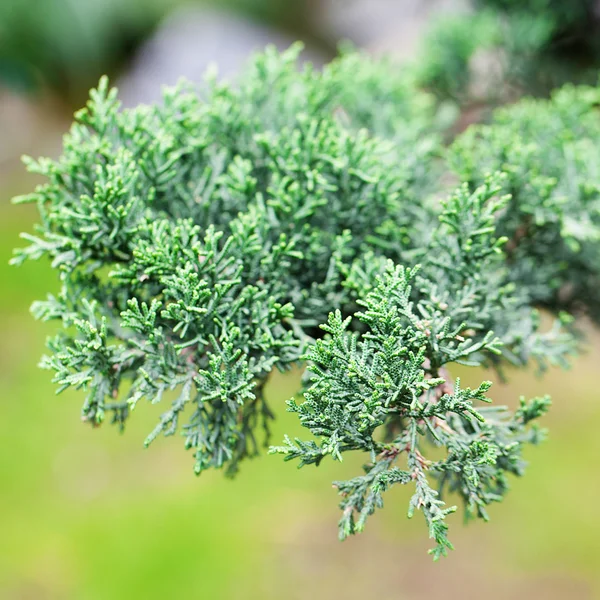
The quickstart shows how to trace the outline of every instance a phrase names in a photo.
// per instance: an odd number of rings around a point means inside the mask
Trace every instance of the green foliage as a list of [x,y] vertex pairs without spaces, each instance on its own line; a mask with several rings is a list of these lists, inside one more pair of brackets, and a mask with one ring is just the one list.
[[414,66],[416,77],[420,84],[430,90],[443,100],[448,99],[464,102],[469,98],[472,81],[471,63],[476,52],[494,47],[501,36],[500,26],[494,14],[489,11],[483,11],[472,15],[445,15],[434,21],[427,31],[418,62]]
[[526,93],[545,96],[554,88],[567,82],[589,83],[594,81],[600,61],[600,47],[597,42],[599,24],[596,0],[575,0],[567,2],[560,0],[473,0],[473,11],[450,17],[439,18],[428,31],[419,61],[414,67],[420,83],[443,99],[451,98],[465,104],[486,102],[494,105],[505,102]]
[[[38,202],[42,218],[38,236],[26,236],[32,245],[16,254],[14,262],[48,255],[61,276],[61,294],[34,305],[35,315],[44,320],[61,318],[67,330],[50,343],[55,356],[44,360],[42,366],[55,370],[59,390],[71,386],[89,388],[82,418],[98,425],[108,412],[122,427],[141,397],[157,403],[170,390],[179,394],[148,439],[178,431],[180,414],[191,404],[193,413],[184,428],[186,446],[195,450],[197,472],[211,465],[234,470],[239,459],[255,453],[254,424],[271,418],[260,390],[264,379],[273,367],[284,369],[296,361],[313,328],[326,319],[330,308],[349,303],[337,262],[358,256],[367,237],[380,246],[399,247],[397,237],[418,247],[420,231],[409,229],[415,214],[427,211],[403,200],[415,186],[423,187],[427,172],[415,175],[414,160],[428,162],[437,145],[430,118],[435,107],[427,95],[408,95],[396,79],[374,75],[368,80],[369,62],[362,64],[365,84],[358,93],[351,84],[357,58],[348,55],[319,75],[308,67],[302,74],[295,71],[298,46],[280,57],[273,49],[256,59],[237,88],[209,80],[201,98],[187,83],[165,93],[164,105],[120,111],[116,94],[103,79],[64,140],[64,155],[58,160],[27,161],[29,169],[49,179],[25,200]],[[376,123],[394,137],[401,127],[391,123],[391,106],[403,105],[412,128],[401,131],[404,141],[419,139],[418,148],[401,147],[370,136],[360,126],[376,122],[375,106],[388,106],[386,120]]]
[[[364,476],[336,484],[342,496],[340,538],[362,530],[368,516],[383,504],[382,492],[394,484],[415,484],[415,493],[410,503],[409,516],[417,509],[422,510],[435,543],[432,553],[436,559],[452,547],[448,540],[445,519],[456,507],[446,507],[439,494],[445,487],[460,494],[468,515],[487,519],[486,504],[500,500],[507,488],[506,473],[522,474],[521,448],[525,441],[537,441],[536,431],[525,428],[527,422],[543,413],[548,402],[535,400],[513,416],[494,410],[488,419],[486,409],[475,408],[474,402],[489,401],[485,395],[491,384],[485,381],[475,390],[461,388],[458,379],[453,385],[445,366],[455,363],[478,366],[504,359],[526,363],[535,353],[537,333],[532,325],[533,311],[507,280],[508,273],[501,248],[506,239],[494,239],[495,214],[506,206],[507,198],[499,197],[500,186],[494,178],[471,194],[464,185],[446,203],[420,269],[407,269],[390,262],[366,297],[357,301],[363,310],[353,315],[361,324],[360,333],[350,331],[352,317],[343,318],[339,310],[329,315],[325,339],[318,340],[306,356],[312,372],[302,405],[290,400],[289,407],[319,441],[307,442],[286,440],[286,445],[272,450],[286,455],[286,459],[299,459],[301,465],[319,463],[327,454],[340,461],[344,452],[358,450],[369,454]],[[446,458],[434,462],[424,458],[426,445],[446,447]],[[547,342],[562,355],[568,354],[571,346],[559,337]],[[534,330],[530,338],[519,335],[519,327]],[[439,482],[439,492],[432,487],[427,472]],[[402,458],[406,468],[402,469],[395,464]]]
[[513,266],[511,270],[515,283],[526,288],[533,304],[546,306],[553,311],[586,309],[595,320],[600,317],[600,280],[597,273],[600,260],[600,182],[597,165],[600,160],[600,124],[597,111],[600,104],[600,93],[597,88],[566,86],[554,94],[551,100],[526,99],[514,105],[497,110],[490,124],[471,127],[454,144],[450,151],[450,161],[460,179],[474,186],[480,185],[488,172],[500,170],[506,174],[504,189],[511,195],[510,208],[498,219],[497,232],[509,239],[506,249]]
[[476,4],[480,6],[487,7],[509,12],[518,10],[531,13],[544,13],[556,23],[557,27],[567,28],[575,26],[580,28],[585,20],[593,13],[595,6],[595,0],[571,0],[567,3],[562,0],[476,0]]
[[9,85],[32,87],[42,84],[58,88],[72,98],[79,95],[97,80],[98,74],[109,68],[113,68],[126,54],[129,47],[149,31],[156,24],[169,8],[163,0],[150,0],[142,2],[138,0],[87,0],[83,2],[74,2],[67,0],[5,0],[0,5],[0,80]]
[[29,90],[41,87],[50,87],[71,102],[81,102],[90,86],[95,84],[102,73],[120,71],[136,49],[161,22],[181,6],[209,14],[216,9],[225,14],[244,14],[252,22],[267,23],[313,41],[329,54],[334,49],[332,43],[315,31],[311,18],[311,7],[308,0],[297,0],[291,3],[286,0],[198,0],[192,3],[181,0],[3,0],[0,4],[0,80],[4,85]]
[[[82,418],[96,427],[108,417],[122,429],[143,401],[168,405],[144,443],[146,447],[160,436],[181,435],[194,456],[195,473],[219,467],[232,474],[268,440],[272,412],[261,391],[270,372],[304,362],[309,366],[303,401],[288,404],[314,438],[291,440],[273,450],[306,466],[358,450],[367,454],[365,475],[336,484],[342,496],[341,538],[363,529],[366,518],[382,503],[382,493],[396,483],[416,485],[409,512],[423,511],[437,558],[452,546],[447,537],[445,492],[454,492],[463,498],[467,515],[487,518],[486,505],[502,498],[508,487],[507,475],[523,473],[522,446],[543,437],[533,422],[548,408],[547,398],[524,403],[516,410],[482,408],[490,384],[464,390],[449,374],[452,363],[491,367],[566,364],[577,347],[568,314],[585,307],[593,316],[598,230],[595,172],[583,149],[593,144],[596,90],[566,89],[529,121],[527,103],[512,108],[525,124],[500,112],[494,125],[464,134],[448,152],[443,145],[447,113],[392,66],[348,51],[321,72],[297,68],[298,46],[280,55],[271,48],[256,57],[233,87],[210,76],[200,90],[186,83],[165,92],[163,104],[120,111],[117,95],[103,78],[65,138],[63,155],[56,161],[27,159],[28,168],[48,181],[19,201],[36,201],[42,218],[34,235],[23,234],[31,245],[15,252],[14,264],[47,256],[60,278],[60,293],[32,306],[36,319],[62,321],[63,331],[51,340],[42,366],[53,371],[59,391],[71,387],[87,390]],[[552,328],[543,330],[537,307],[546,306],[559,317]],[[448,196],[448,164],[464,181]],[[578,304],[563,297],[566,283],[577,289]],[[586,226],[578,229],[571,221],[577,209]],[[430,447],[439,447],[431,459],[424,458]]]

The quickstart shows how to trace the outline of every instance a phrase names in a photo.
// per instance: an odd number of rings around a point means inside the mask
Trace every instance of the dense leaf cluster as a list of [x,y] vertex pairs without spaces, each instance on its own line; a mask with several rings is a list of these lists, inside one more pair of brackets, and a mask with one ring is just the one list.
[[[71,387],[87,390],[82,419],[98,426],[108,416],[122,428],[143,400],[168,406],[146,442],[179,432],[194,455],[196,473],[215,467],[234,474],[243,458],[256,455],[273,414],[262,393],[269,372],[303,362],[308,364],[303,400],[288,403],[314,437],[292,440],[273,450],[307,465],[354,450],[367,454],[365,475],[336,484],[342,496],[341,537],[361,530],[367,517],[382,504],[382,493],[396,482],[416,486],[410,510],[423,511],[438,557],[450,547],[445,518],[454,508],[444,505],[443,492],[455,491],[464,499],[468,515],[487,518],[486,506],[505,495],[508,474],[523,473],[522,445],[540,440],[540,431],[529,424],[548,408],[547,398],[523,401],[518,412],[478,406],[487,399],[488,382],[471,391],[452,379],[446,367],[454,363],[489,366],[565,364],[577,346],[568,315],[582,309],[597,317],[599,209],[594,160],[598,127],[595,88],[568,88],[548,102],[528,101],[497,113],[492,124],[462,134],[448,150],[444,145],[448,112],[389,63],[348,52],[321,71],[297,67],[297,46],[280,55],[272,49],[256,57],[234,86],[211,77],[198,89],[186,83],[165,92],[162,104],[121,111],[116,92],[103,79],[65,138],[60,159],[27,160],[28,168],[48,179],[23,201],[36,201],[42,218],[35,235],[23,234],[31,245],[15,252],[14,264],[47,256],[60,276],[61,292],[33,305],[36,318],[62,321],[63,331],[49,342],[50,353],[41,364],[54,372],[59,391]],[[539,306],[547,307],[559,317],[549,331],[540,328]],[[431,445],[445,449],[444,459],[425,458]]]
[[[504,359],[521,364],[551,356],[564,358],[572,348],[566,336],[544,335],[536,331],[535,318],[526,296],[515,293],[501,248],[507,240],[494,238],[496,215],[507,207],[508,197],[499,195],[501,180],[491,179],[471,194],[465,184],[444,203],[439,223],[418,268],[404,268],[389,261],[364,298],[357,300],[362,310],[344,319],[340,311],[330,314],[328,323],[322,327],[328,336],[316,342],[306,356],[311,371],[303,403],[289,402],[290,411],[298,413],[302,424],[313,433],[317,441],[286,440],[285,446],[272,449],[304,464],[319,463],[327,454],[340,461],[344,452],[358,450],[368,453],[372,461],[365,466],[365,475],[349,481],[335,483],[343,497],[340,537],[362,530],[368,516],[383,503],[382,492],[395,483],[416,484],[409,515],[417,508],[422,510],[436,544],[433,553],[436,558],[451,548],[444,519],[456,507],[445,507],[439,493],[446,487],[461,494],[469,516],[487,517],[485,505],[501,499],[507,488],[506,473],[522,474],[521,443],[540,439],[538,430],[527,430],[521,417],[478,409],[474,403],[488,400],[485,394],[492,385],[485,380],[476,390],[461,389],[459,379],[453,385],[446,366],[453,363],[475,366],[498,363]],[[522,408],[534,418],[543,413],[549,400],[536,398]],[[447,458],[431,462],[425,456],[427,446],[445,446]],[[360,322],[359,333],[350,330],[353,318]],[[432,486],[431,479],[439,481],[439,492]],[[405,470],[395,464],[402,458],[405,462]]]
[[525,282],[532,304],[548,306],[552,311],[586,309],[598,320],[600,307],[600,175],[597,169],[600,159],[600,122],[598,110],[600,106],[600,92],[598,88],[567,85],[553,94],[550,100],[525,99],[516,104],[496,110],[490,124],[470,127],[454,144],[449,152],[449,160],[460,179],[472,186],[480,185],[490,171],[502,171],[506,177],[504,189],[511,197],[510,204],[499,218],[496,226],[499,234],[509,239],[506,249],[515,283]]

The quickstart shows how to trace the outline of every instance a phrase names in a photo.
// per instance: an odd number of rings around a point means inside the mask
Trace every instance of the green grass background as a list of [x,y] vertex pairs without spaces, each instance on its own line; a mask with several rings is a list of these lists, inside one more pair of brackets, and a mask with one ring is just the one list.
[[[521,393],[529,395],[551,392],[555,403],[544,424],[551,430],[548,442],[527,452],[531,465],[525,479],[517,480],[505,502],[491,508],[491,523],[464,526],[458,514],[451,519],[451,537],[457,550],[435,566],[427,555],[426,529],[420,515],[405,519],[409,490],[393,490],[387,497],[385,509],[372,519],[363,535],[342,543],[336,542],[337,498],[330,481],[357,473],[361,459],[298,470],[269,455],[247,463],[235,481],[225,480],[221,473],[193,474],[191,457],[177,438],[160,439],[146,451],[141,446],[162,408],[139,404],[124,436],[107,424],[95,431],[79,421],[80,393],[55,396],[50,374],[35,367],[51,328],[34,322],[28,311],[31,302],[57,287],[54,275],[46,264],[29,264],[19,269],[7,266],[21,230],[30,230],[35,217],[32,207],[10,207],[9,197],[32,186],[18,167],[0,186],[0,598],[112,600],[146,598],[258,599],[333,598],[419,599],[424,598],[600,598],[600,457],[598,369],[600,361],[600,335],[589,329],[589,350],[569,373],[554,371],[541,381],[522,373],[514,374],[509,385],[492,388],[496,402],[513,404]],[[283,401],[297,390],[299,374],[273,377],[267,390],[278,417],[273,442],[299,431],[293,417],[285,413]],[[477,384],[483,374],[464,372],[463,382]]]

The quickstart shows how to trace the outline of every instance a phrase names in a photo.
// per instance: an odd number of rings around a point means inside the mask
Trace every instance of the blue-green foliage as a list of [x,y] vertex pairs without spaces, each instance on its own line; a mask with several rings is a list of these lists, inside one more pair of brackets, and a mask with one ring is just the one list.
[[[297,66],[298,47],[280,55],[271,49],[257,56],[234,86],[210,77],[199,90],[186,83],[165,92],[163,104],[120,111],[117,95],[104,78],[65,139],[62,157],[27,161],[28,167],[48,180],[23,200],[37,202],[42,219],[27,247],[15,252],[14,264],[47,256],[61,281],[60,293],[32,306],[37,319],[62,321],[63,331],[50,341],[42,366],[54,371],[59,391],[71,387],[87,390],[82,419],[97,427],[108,416],[122,428],[142,402],[169,404],[145,443],[178,432],[194,455],[196,473],[219,467],[232,474],[267,441],[272,413],[261,391],[270,372],[306,361],[309,371],[303,400],[288,405],[315,437],[271,449],[307,465],[354,450],[367,453],[366,475],[336,484],[342,495],[341,537],[361,530],[367,517],[382,504],[382,492],[395,483],[416,485],[410,512],[423,511],[439,557],[449,548],[443,492],[449,488],[463,497],[468,514],[487,518],[486,505],[501,498],[507,489],[506,473],[522,474],[521,445],[541,439],[539,431],[528,424],[547,410],[547,399],[524,403],[517,413],[480,407],[490,384],[464,390],[447,372],[449,363],[491,366],[565,364],[576,346],[567,314],[581,309],[597,316],[592,282],[597,281],[598,211],[594,163],[595,89],[566,90],[529,119],[527,102],[498,115],[495,124],[463,135],[448,152],[443,144],[445,117],[431,96],[417,89],[411,78],[390,65],[355,53],[344,54],[321,72]],[[541,331],[538,305],[550,308],[559,318],[549,331]],[[448,164],[464,182],[452,193],[448,193]],[[445,458],[433,461],[424,456],[430,445],[446,448]],[[589,290],[576,303],[565,297],[564,287]],[[575,209],[581,212],[582,228],[573,223]]]
[[[67,330],[51,343],[55,353],[42,364],[55,370],[60,389],[73,385],[90,390],[83,411],[84,419],[99,425],[107,412],[122,426],[141,397],[157,403],[166,391],[177,390],[179,395],[148,440],[178,431],[180,414],[190,405],[192,413],[184,427],[187,446],[195,449],[197,472],[209,466],[235,468],[239,459],[255,452],[254,421],[270,418],[258,385],[274,367],[284,369],[297,360],[310,330],[326,319],[330,309],[348,302],[337,263],[358,256],[366,239],[399,252],[405,244],[419,245],[422,232],[410,226],[414,216],[431,210],[404,199],[427,186],[428,170],[413,168],[416,161],[427,163],[438,149],[433,123],[434,104],[426,94],[409,94],[401,79],[384,77],[367,61],[348,54],[319,75],[310,68],[296,72],[297,47],[280,56],[273,49],[257,57],[235,87],[210,78],[200,91],[186,83],[165,92],[163,104],[120,111],[116,92],[103,80],[65,138],[63,156],[58,160],[27,160],[29,169],[49,179],[25,200],[37,201],[43,219],[36,236],[25,236],[32,244],[16,254],[15,262],[48,255],[61,276],[61,294],[33,306],[36,317],[62,319]],[[402,146],[368,135],[364,124],[403,141]],[[402,106],[402,120],[392,121],[392,111]],[[353,86],[354,75],[363,81],[359,92]]]
[[473,126],[457,140],[450,150],[450,163],[459,177],[472,186],[478,186],[490,171],[501,170],[506,176],[504,190],[511,195],[510,205],[497,221],[498,234],[508,237],[506,250],[511,262],[512,277],[517,285],[524,282],[532,304],[548,306],[555,311],[562,309],[572,312],[579,307],[587,306],[597,320],[600,315],[600,280],[598,270],[600,263],[600,165],[600,121],[597,110],[600,105],[600,92],[599,88],[566,86],[554,94],[551,100],[525,99],[514,105],[497,110],[490,125]]
[[[289,409],[297,414],[318,441],[287,440],[284,446],[272,449],[304,464],[319,463],[327,454],[340,461],[344,452],[360,449],[371,457],[364,476],[336,484],[342,496],[343,517],[340,523],[340,538],[362,530],[368,516],[383,503],[382,492],[395,483],[417,485],[409,513],[421,508],[436,544],[432,552],[437,558],[451,548],[444,519],[456,507],[446,507],[430,480],[458,492],[466,503],[467,514],[487,518],[486,505],[501,498],[507,488],[506,473],[522,474],[521,449],[524,441],[538,441],[537,431],[524,428],[529,419],[495,411],[489,419],[473,402],[489,401],[485,394],[492,384],[484,381],[477,390],[461,389],[458,379],[453,386],[446,365],[456,363],[476,366],[509,361],[520,364],[555,353],[563,359],[573,350],[568,334],[547,335],[536,332],[535,317],[524,296],[515,292],[502,250],[507,238],[495,239],[495,223],[499,212],[505,209],[509,199],[499,195],[503,178],[492,178],[471,194],[465,184],[444,203],[439,224],[417,270],[396,266],[390,261],[363,299],[357,300],[362,310],[344,319],[340,311],[330,314],[324,340],[317,340],[306,356],[311,374],[303,403],[289,402]],[[447,458],[432,462],[424,457],[427,446],[446,446]],[[540,416],[548,402],[535,400],[522,408],[523,414]],[[361,325],[352,329],[353,318]],[[395,465],[402,459],[405,470]]]

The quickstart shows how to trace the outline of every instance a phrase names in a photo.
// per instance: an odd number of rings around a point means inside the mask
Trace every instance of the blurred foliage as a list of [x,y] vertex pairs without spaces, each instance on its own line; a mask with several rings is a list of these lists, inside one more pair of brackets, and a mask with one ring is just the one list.
[[[0,4],[0,82],[21,90],[33,90],[41,86],[50,86],[76,104],[102,74],[116,72],[137,46],[170,11],[185,4],[234,10],[264,23],[270,23],[311,39],[307,17],[310,0],[298,0],[291,3],[284,0],[38,0],[3,0]],[[324,45],[323,41],[313,40]]]
[[310,0],[294,0],[292,3],[288,0],[224,0],[205,0],[207,4],[221,7],[225,5],[231,9],[247,15],[257,20],[278,25],[291,31],[308,30],[311,28],[311,22],[309,18],[310,12],[318,3]]
[[460,179],[473,187],[483,184],[488,173],[500,170],[506,175],[505,191],[512,196],[508,209],[500,216],[497,225],[499,233],[511,240],[506,249],[512,268],[513,281],[520,288],[526,287],[534,305],[578,313],[584,305],[590,317],[600,323],[600,277],[597,269],[600,262],[600,182],[597,166],[600,162],[600,121],[598,117],[600,91],[598,87],[569,85],[552,92],[551,100],[527,98],[494,111],[490,124],[471,126],[450,147],[450,161]]
[[463,99],[468,90],[470,79],[470,62],[475,52],[480,48],[492,47],[498,40],[498,28],[497,21],[491,13],[486,12],[473,16],[455,15],[434,21],[428,32],[426,40],[422,47],[418,62],[414,65],[418,81],[427,88],[431,89],[441,99]]
[[573,32],[578,31],[583,32],[586,28],[585,26],[598,4],[596,0],[481,0],[475,0],[476,5],[480,7],[488,7],[507,12],[514,12],[521,11],[533,14],[544,14],[552,19],[556,25],[556,32],[565,31]]
[[71,92],[75,89],[89,87],[91,81],[97,80],[98,73],[112,68],[126,55],[130,48],[144,36],[173,2],[166,0],[88,0],[4,0],[0,5],[0,79],[18,87],[30,89],[40,84],[45,84]]
[[431,26],[423,46],[423,53],[415,67],[421,84],[445,99],[450,98],[465,103],[474,102],[503,103],[525,93],[545,96],[554,88],[566,82],[589,83],[594,81],[600,61],[599,14],[598,3],[594,0],[575,0],[569,3],[558,0],[475,0],[475,10],[465,14],[441,18]]

